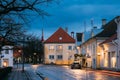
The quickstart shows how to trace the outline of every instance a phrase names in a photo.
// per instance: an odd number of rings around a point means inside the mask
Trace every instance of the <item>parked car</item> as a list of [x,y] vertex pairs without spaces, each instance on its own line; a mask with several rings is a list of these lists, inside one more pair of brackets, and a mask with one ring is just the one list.
[[78,62],[73,62],[71,65],[71,69],[81,69],[81,64]]

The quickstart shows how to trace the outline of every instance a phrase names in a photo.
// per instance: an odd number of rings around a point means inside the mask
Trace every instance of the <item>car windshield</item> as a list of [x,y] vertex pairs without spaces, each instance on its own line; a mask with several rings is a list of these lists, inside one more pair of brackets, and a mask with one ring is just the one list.
[[80,64],[78,63],[73,63],[76,64]]

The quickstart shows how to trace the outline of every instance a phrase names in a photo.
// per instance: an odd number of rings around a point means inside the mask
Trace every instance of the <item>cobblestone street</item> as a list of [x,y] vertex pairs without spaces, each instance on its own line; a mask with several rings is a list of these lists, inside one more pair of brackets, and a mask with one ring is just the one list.
[[[103,70],[92,70],[86,69],[88,70],[84,69],[72,69],[68,66],[64,66],[48,65],[41,65],[43,64],[38,65],[34,65],[26,64],[25,67],[25,72],[23,73],[20,68],[21,68],[21,65],[19,65],[19,69],[14,68],[12,73],[8,76],[10,76],[8,80],[45,80],[43,79],[52,80],[120,80],[120,72],[116,72]],[[16,67],[15,65],[14,67]]]

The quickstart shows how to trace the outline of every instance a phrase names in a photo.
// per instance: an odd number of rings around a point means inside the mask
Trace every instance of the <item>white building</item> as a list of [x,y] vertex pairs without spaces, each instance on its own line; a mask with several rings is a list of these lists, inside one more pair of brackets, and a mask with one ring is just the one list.
[[7,45],[6,45],[2,47],[1,55],[1,59],[0,60],[1,60],[0,65],[1,63],[0,67],[9,67],[7,66],[13,67],[13,46]]
[[[89,39],[85,40],[82,41],[84,41],[81,46],[81,53],[86,53],[84,54],[91,56],[87,58],[86,56],[86,61],[88,64],[87,66],[89,67],[91,63],[92,68],[96,69],[99,68],[103,69],[116,70],[120,70],[120,17],[118,17],[120,16],[116,17],[109,22],[107,24],[104,18],[103,24],[104,22],[104,25],[102,25],[102,29],[104,29],[95,35],[94,36],[92,32],[92,36]],[[83,36],[83,39],[84,39],[85,36]]]
[[62,65],[60,64],[70,64],[74,61],[75,47],[75,39],[72,37],[65,31],[61,28],[60,27],[57,31],[44,42],[44,60],[45,64],[49,64],[51,63],[58,64]]
[[97,58],[98,58],[96,53],[97,53],[99,49],[98,48],[99,43],[103,41],[105,39],[101,38],[99,38],[95,36],[103,30],[101,29],[97,29],[99,28],[95,27],[90,31],[83,32],[82,40],[82,44],[80,45],[81,51],[81,53],[85,55],[85,60],[81,63],[84,63],[82,65],[84,66],[91,67],[95,69],[99,67],[99,64]]
[[120,71],[120,16],[118,16],[115,20],[115,21],[117,25],[117,42],[116,40],[117,44],[117,62],[116,60],[117,64],[117,69],[119,69]]

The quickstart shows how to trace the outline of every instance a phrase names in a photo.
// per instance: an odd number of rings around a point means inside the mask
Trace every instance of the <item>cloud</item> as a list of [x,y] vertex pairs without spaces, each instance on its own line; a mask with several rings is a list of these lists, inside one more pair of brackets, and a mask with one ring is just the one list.
[[48,37],[54,32],[61,26],[64,28],[67,27],[69,28],[69,32],[73,31],[78,32],[84,31],[83,25],[84,27],[84,21],[86,21],[87,27],[89,30],[91,27],[90,21],[92,17],[93,19],[94,17],[94,25],[100,27],[101,25],[101,19],[104,18],[108,19],[109,20],[117,16],[118,15],[120,15],[120,4],[119,6],[120,1],[112,0],[107,1],[103,0],[95,1],[97,0],[69,0],[71,1],[67,0],[65,0],[59,5],[53,5],[52,7],[48,8],[46,8],[49,14],[50,13],[52,16],[45,18],[46,19],[42,21],[41,19],[37,19],[36,17],[35,22],[32,22],[32,28],[31,32],[42,33],[40,32],[43,27],[44,29],[46,38]]
[[[84,15],[96,15],[97,14],[106,15],[110,14],[109,15],[114,15],[115,14],[115,15],[119,13],[120,9],[120,7],[119,9],[120,5],[80,5],[76,4],[76,5],[69,6],[66,8],[66,12],[67,11],[74,15],[81,15],[79,14]],[[113,14],[113,13],[114,13],[114,14]]]

